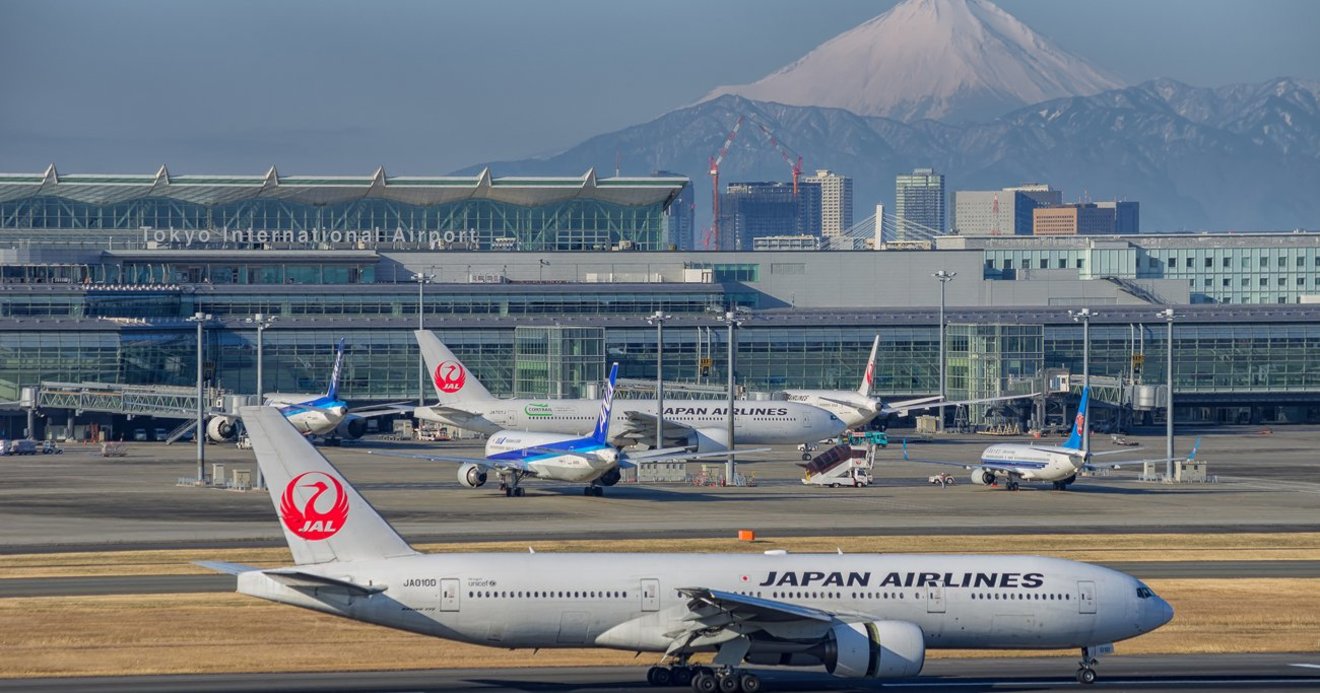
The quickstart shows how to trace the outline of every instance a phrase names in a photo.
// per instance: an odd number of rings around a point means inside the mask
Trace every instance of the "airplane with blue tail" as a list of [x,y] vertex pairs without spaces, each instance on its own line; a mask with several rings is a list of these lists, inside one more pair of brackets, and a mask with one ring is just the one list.
[[1021,482],[1050,482],[1054,490],[1065,490],[1075,481],[1079,472],[1111,469],[1143,463],[1147,460],[1131,460],[1101,464],[1092,461],[1093,457],[1121,453],[1127,450],[1092,452],[1087,450],[1083,440],[1089,408],[1089,388],[1084,388],[1070,435],[1064,442],[1058,445],[1003,443],[991,445],[983,451],[978,466],[950,461],[910,458],[905,440],[903,446],[903,460],[916,462],[960,466],[971,471],[971,479],[974,484],[994,486],[1003,478],[1005,490],[1018,491]]
[[[374,450],[369,453],[434,461],[459,462],[458,480],[470,489],[483,486],[492,472],[499,477],[501,489],[507,497],[523,496],[526,492],[520,483],[524,477],[585,484],[583,495],[601,497],[604,487],[616,485],[622,479],[622,470],[633,467],[638,463],[707,457],[728,457],[729,451],[698,453],[682,448],[672,448],[633,454],[622,452],[611,444],[610,427],[618,364],[613,363],[604,395],[592,432],[584,437],[553,433],[503,430],[488,437],[484,458],[431,454],[421,455],[403,454]],[[766,448],[738,450],[733,454],[762,451]]]
[[[412,407],[401,407],[402,403],[366,407],[352,409],[338,395],[338,384],[343,371],[345,352],[345,339],[340,337],[336,347],[336,356],[326,391],[318,394],[289,394],[275,393],[264,396],[263,405],[276,407],[297,431],[305,435],[321,437],[332,443],[344,438],[358,439],[366,432],[366,420],[371,417],[410,412]],[[225,442],[237,436],[237,417],[215,416],[207,423],[207,435],[213,442]]]

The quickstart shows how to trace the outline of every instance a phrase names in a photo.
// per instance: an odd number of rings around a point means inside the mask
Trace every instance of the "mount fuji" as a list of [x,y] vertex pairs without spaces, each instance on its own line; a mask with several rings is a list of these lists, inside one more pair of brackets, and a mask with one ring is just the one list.
[[927,118],[953,123],[989,120],[1016,108],[1059,97],[1086,96],[1124,86],[1119,79],[1069,53],[987,0],[907,0],[886,12],[823,43],[798,60],[751,84],[715,88],[702,101],[730,94],[754,100],[789,105],[839,108],[864,116],[881,116],[907,122]]

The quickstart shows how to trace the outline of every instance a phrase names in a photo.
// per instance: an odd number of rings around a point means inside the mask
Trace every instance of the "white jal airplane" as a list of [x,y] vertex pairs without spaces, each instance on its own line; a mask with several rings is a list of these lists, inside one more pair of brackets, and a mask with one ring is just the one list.
[[[517,430],[580,435],[592,425],[600,404],[594,400],[501,399],[494,397],[462,363],[432,332],[414,331],[438,397],[438,405],[416,408],[415,417],[492,435],[502,431]],[[799,403],[779,401],[741,401],[735,404],[735,442],[739,444],[785,444],[838,436],[846,427],[837,416],[819,408]],[[728,403],[715,400],[666,400],[664,417],[665,445],[677,444],[699,453],[728,450],[727,421]],[[657,402],[653,399],[620,400],[613,409],[612,444],[622,447],[655,441],[657,425]]]
[[[590,435],[582,437],[551,433],[501,431],[488,438],[484,458],[444,455],[417,455],[378,451],[368,451],[374,454],[449,462],[459,462],[458,481],[466,487],[477,488],[485,484],[491,470],[500,478],[500,490],[506,497],[523,496],[525,490],[519,483],[524,478],[585,483],[584,495],[601,497],[604,487],[617,485],[621,478],[621,470],[641,462],[728,456],[730,452],[693,453],[681,448],[634,454],[619,451],[609,441],[609,431],[618,367],[617,362],[612,366],[604,399],[601,403],[594,429]],[[759,452],[767,449],[740,449],[736,453]]]
[[850,428],[855,429],[864,426],[879,417],[897,416],[906,417],[912,412],[943,406],[955,406],[1018,399],[1035,395],[1015,395],[990,398],[941,402],[942,398],[938,395],[900,401],[886,402],[871,395],[874,379],[877,353],[880,337],[876,335],[862,380],[858,388],[852,391],[840,390],[811,390],[795,389],[783,390],[789,401],[799,402],[823,409],[837,416]]
[[1051,482],[1054,490],[1064,490],[1075,481],[1078,472],[1120,467],[1124,465],[1140,464],[1145,460],[1135,460],[1098,464],[1090,460],[1096,456],[1122,453],[1126,450],[1114,450],[1102,452],[1088,452],[1084,449],[1083,438],[1089,402],[1089,388],[1083,390],[1071,434],[1065,442],[1058,446],[1014,443],[995,444],[988,447],[982,453],[979,466],[938,460],[920,460],[910,458],[904,440],[904,459],[919,462],[961,466],[972,471],[970,480],[979,485],[994,485],[1001,477],[1005,479],[1004,488],[1011,491],[1018,490],[1022,481]]
[[[320,436],[333,443],[343,438],[358,439],[366,432],[366,418],[390,414],[406,413],[409,409],[400,407],[401,403],[351,409],[338,395],[337,389],[344,362],[345,341],[342,337],[337,343],[335,359],[326,392],[319,394],[295,394],[273,393],[265,396],[264,404],[279,409],[295,428],[306,435]],[[214,442],[232,441],[238,434],[238,417],[220,415],[211,417],[207,423],[207,435]]]
[[[296,565],[271,570],[214,561],[203,566],[236,575],[239,593],[438,638],[510,649],[594,647],[656,654],[669,665],[651,667],[646,678],[655,685],[692,683],[695,690],[759,692],[762,681],[743,665],[815,666],[837,677],[853,679],[903,679],[919,675],[928,649],[1081,649],[1077,680],[1093,683],[1098,654],[1110,643],[1150,632],[1172,620],[1172,607],[1136,578],[1104,567],[1060,559],[1031,556],[913,554],[766,554],[526,553],[420,554],[410,547],[334,467],[272,408],[249,407],[241,411]],[[693,654],[714,652],[712,666],[690,666]]]

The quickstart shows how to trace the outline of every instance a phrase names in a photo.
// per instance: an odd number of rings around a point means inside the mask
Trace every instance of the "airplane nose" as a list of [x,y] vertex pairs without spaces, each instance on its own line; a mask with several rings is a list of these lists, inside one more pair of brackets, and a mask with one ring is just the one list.
[[1173,607],[1166,601],[1159,597],[1155,597],[1149,608],[1151,622],[1148,630],[1154,630],[1168,623],[1172,620],[1174,613]]

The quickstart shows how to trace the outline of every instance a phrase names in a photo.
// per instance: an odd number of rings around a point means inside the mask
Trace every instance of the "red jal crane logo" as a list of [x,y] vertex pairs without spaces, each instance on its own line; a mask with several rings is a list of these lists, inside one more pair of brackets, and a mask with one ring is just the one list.
[[[306,472],[296,477],[289,482],[281,498],[280,513],[283,523],[296,536],[311,541],[327,539],[337,533],[345,524],[348,512],[348,499],[339,480],[322,472]],[[320,511],[317,506],[323,495],[332,489],[334,494],[328,511]],[[295,488],[314,489],[312,494],[299,506],[295,496]],[[326,501],[319,504],[324,506]]]
[[437,387],[440,391],[451,394],[460,391],[466,382],[466,371],[460,363],[453,361],[444,361],[435,369],[434,380]]

